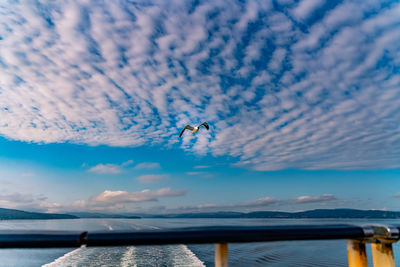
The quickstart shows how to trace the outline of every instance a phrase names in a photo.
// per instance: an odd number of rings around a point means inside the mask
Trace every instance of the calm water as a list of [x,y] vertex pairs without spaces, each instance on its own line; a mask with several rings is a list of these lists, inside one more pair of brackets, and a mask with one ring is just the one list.
[[[120,247],[65,249],[0,249],[0,266],[111,266],[213,266],[214,250],[214,245],[184,245]],[[78,219],[76,220],[31,220],[0,221],[0,230],[11,229],[58,230],[77,230],[87,231],[155,229],[177,227],[213,225],[278,225],[301,224],[328,224],[337,223],[360,224],[371,223],[392,224],[400,224],[400,220],[351,220],[333,219],[317,220],[311,219],[293,220],[271,219],[141,219],[137,220],[119,219]],[[229,258],[230,266],[347,266],[347,256],[345,240],[336,240],[332,241],[309,241],[229,244]],[[399,244],[395,244],[394,249],[396,264],[400,266]],[[368,258],[371,262],[370,248],[368,248]]]

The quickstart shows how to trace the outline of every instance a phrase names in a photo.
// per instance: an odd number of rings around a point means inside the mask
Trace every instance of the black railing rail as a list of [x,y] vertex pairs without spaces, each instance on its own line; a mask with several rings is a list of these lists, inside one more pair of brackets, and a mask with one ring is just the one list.
[[293,240],[341,239],[345,239],[349,238],[356,239],[361,239],[365,238],[367,233],[360,227],[348,225],[338,225],[308,226],[303,225],[299,226],[225,226],[203,227],[196,227],[176,229],[145,231],[141,231],[125,233],[115,233],[111,235],[108,233],[89,233],[86,238],[87,246],[107,246],[107,244],[126,245],[144,245],[167,244],[193,244],[216,243],[258,242]]
[[216,243],[215,260],[217,266],[228,266],[228,243],[249,242],[261,242],[278,241],[347,239],[347,245],[349,266],[367,266],[367,260],[365,250],[365,243],[371,243],[374,265],[387,267],[394,266],[394,260],[392,244],[399,240],[400,226],[372,225],[360,226],[340,224],[336,225],[298,225],[276,226],[216,226],[177,228],[154,230],[143,230],[124,232],[113,231],[99,232],[43,231],[17,230],[0,230],[0,248],[24,248],[79,247],[144,245],[187,244],[195,244]]
[[0,230],[0,248],[58,248],[63,247],[70,248],[79,247],[85,244],[85,240],[87,232],[58,231],[49,231],[27,230]]
[[295,240],[311,240],[334,239],[362,239],[372,237],[372,229],[358,226],[348,225],[294,225],[290,226],[222,226],[200,227],[192,227],[173,229],[149,230],[143,230],[124,232],[113,231],[101,232],[79,232],[57,231],[0,231],[0,248],[37,248],[60,247],[78,247],[82,245],[90,246],[113,246],[136,245],[188,244],[223,243],[280,241]]

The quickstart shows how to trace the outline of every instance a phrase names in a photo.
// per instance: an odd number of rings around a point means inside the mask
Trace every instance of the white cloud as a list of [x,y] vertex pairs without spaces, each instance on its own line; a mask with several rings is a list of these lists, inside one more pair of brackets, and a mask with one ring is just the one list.
[[206,165],[197,165],[193,167],[196,169],[204,169],[209,168],[212,166]]
[[[123,172],[124,170],[124,168],[126,168],[133,164],[133,160],[128,160],[120,164],[110,164],[112,163],[102,164],[103,163],[97,164],[98,165],[92,167],[87,170],[89,172],[100,174],[119,174]],[[86,167],[88,166],[85,162],[82,166],[82,167]]]
[[121,166],[124,167],[132,165],[134,162],[133,160],[127,160],[127,161],[122,163]]
[[324,0],[302,0],[298,5],[293,11],[293,15],[297,18],[301,20],[307,19],[314,11],[322,6],[325,2]]
[[344,201],[337,199],[334,195],[328,194],[318,196],[301,196],[294,199],[278,199],[271,197],[267,196],[253,201],[241,202],[237,203],[225,204],[208,203],[196,205],[188,206],[183,206],[173,209],[168,209],[164,208],[156,211],[151,210],[145,212],[168,213],[200,212],[232,211],[238,211],[247,212],[265,210],[282,210],[292,209],[294,206],[306,204],[312,205],[314,206],[325,205],[331,202],[334,202],[336,206],[344,203]]
[[28,211],[32,211],[52,213],[60,212],[62,205],[58,203],[51,203],[46,201],[47,197],[40,195],[36,197],[32,194],[14,193],[6,194],[0,195],[0,206],[3,208],[16,209]]
[[269,207],[269,208],[288,202],[284,200],[278,200],[274,198],[270,197],[264,197],[254,201],[244,202],[232,204],[219,204],[211,203],[201,204],[193,206],[183,206],[173,210],[167,212],[201,212],[222,211],[248,211],[264,209]]
[[34,199],[32,195],[30,194],[12,193],[14,194],[0,195],[0,201],[4,202],[13,203],[30,203],[34,201]]
[[110,190],[106,190],[100,194],[92,197],[87,200],[77,200],[67,209],[72,210],[109,210],[124,209],[128,205],[134,203],[138,203],[152,201],[158,201],[159,198],[170,197],[175,197],[184,196],[187,192],[184,190],[173,190],[170,188],[162,188],[157,190],[151,190],[147,189],[140,191],[134,192],[130,192],[121,190],[115,191]]
[[147,189],[137,192],[117,191],[113,191],[107,190],[100,194],[90,199],[95,202],[114,203],[123,203],[134,202],[155,201],[161,197],[172,197],[181,196],[186,194],[186,190],[176,190],[174,191],[170,188],[163,188],[158,190],[152,191]]
[[278,202],[275,198],[269,197],[263,197],[265,198],[261,198],[254,201],[242,203],[237,206],[244,207],[260,207],[267,206],[272,204],[276,204]]
[[[66,142],[91,145],[134,146],[157,144],[176,146],[202,154],[225,155],[237,159],[236,165],[261,170],[275,170],[289,168],[314,169],[368,169],[399,168],[400,138],[400,104],[398,60],[400,36],[398,29],[400,4],[394,2],[383,5],[377,0],[360,2],[348,0],[333,5],[321,0],[304,0],[297,3],[285,0],[276,3],[285,7],[280,11],[268,2],[232,2],[224,1],[202,2],[195,6],[185,1],[136,3],[87,1],[78,3],[58,1],[43,4],[35,2],[24,3],[8,2],[0,7],[3,22],[0,26],[2,48],[0,52],[0,85],[2,89],[0,101],[0,135],[10,139],[41,143],[59,143]],[[194,136],[185,135],[181,144],[177,135],[184,124],[210,121],[211,131],[201,131]],[[123,166],[102,164],[97,167],[100,172],[118,173]]]
[[142,162],[144,163],[140,163],[135,166],[135,169],[157,169],[161,168],[160,164],[156,162]]
[[295,199],[295,203],[301,204],[304,203],[312,203],[325,202],[337,200],[337,199],[334,195],[328,194],[323,194],[325,195],[317,196],[302,196],[298,197]]
[[155,174],[149,174],[147,175],[143,175],[136,178],[137,181],[143,184],[147,184],[159,182],[169,176],[168,175],[162,174],[159,175]]
[[120,165],[112,164],[99,164],[95,166],[88,169],[88,172],[91,172],[99,174],[118,174],[122,172],[122,169]]

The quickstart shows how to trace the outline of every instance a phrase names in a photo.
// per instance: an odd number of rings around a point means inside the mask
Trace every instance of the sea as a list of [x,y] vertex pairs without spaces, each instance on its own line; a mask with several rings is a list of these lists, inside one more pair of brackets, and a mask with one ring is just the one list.
[[[183,245],[141,246],[137,246],[77,248],[23,249],[0,249],[0,266],[14,266],[23,267],[36,266],[55,267],[78,266],[86,267],[95,266],[119,266],[124,267],[133,266],[137,267],[146,266],[152,267],[159,266],[214,266],[214,244],[198,245]],[[342,224],[360,225],[376,223],[381,224],[395,224],[400,225],[400,220],[367,219],[217,219],[72,219],[68,220],[8,220],[0,221],[0,230],[55,230],[98,231],[119,231],[159,229],[198,226],[242,226],[283,225]],[[314,266],[347,266],[346,240],[329,240],[327,241],[294,241],[276,242],[242,243],[229,244],[229,266]],[[400,249],[399,242],[393,245],[396,265],[400,266]],[[372,266],[371,246],[367,245],[368,266]]]

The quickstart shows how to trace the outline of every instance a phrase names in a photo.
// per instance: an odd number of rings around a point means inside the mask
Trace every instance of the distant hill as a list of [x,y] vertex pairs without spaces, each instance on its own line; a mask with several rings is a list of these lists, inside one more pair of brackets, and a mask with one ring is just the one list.
[[400,212],[391,211],[375,210],[340,209],[318,209],[314,210],[305,211],[297,212],[288,212],[266,211],[261,211],[245,213],[237,212],[226,212],[192,213],[175,214],[157,215],[151,215],[145,216],[151,218],[278,218],[285,219],[308,218],[360,218],[383,219],[395,219],[400,218]]
[[139,219],[142,217],[138,216],[134,216],[117,214],[98,213],[86,212],[72,212],[68,214],[70,214],[76,216],[80,218],[116,218],[135,219]]
[[8,209],[0,208],[0,220],[27,219],[66,219],[89,218],[114,218],[129,219],[152,218],[269,218],[288,219],[311,218],[350,218],[354,219],[358,218],[373,219],[400,219],[400,212],[393,211],[373,210],[341,209],[319,209],[306,211],[296,212],[264,211],[250,212],[249,213],[225,211],[218,212],[196,213],[168,214],[159,215],[145,214],[140,214],[140,216],[136,214],[113,214],[84,212],[73,212],[69,214],[61,214],[43,213],[20,211],[22,210]]
[[0,208],[0,220],[12,220],[31,219],[29,220],[36,219],[77,219],[78,217],[72,215],[66,214],[41,213],[33,212],[28,212],[19,210],[11,209]]

